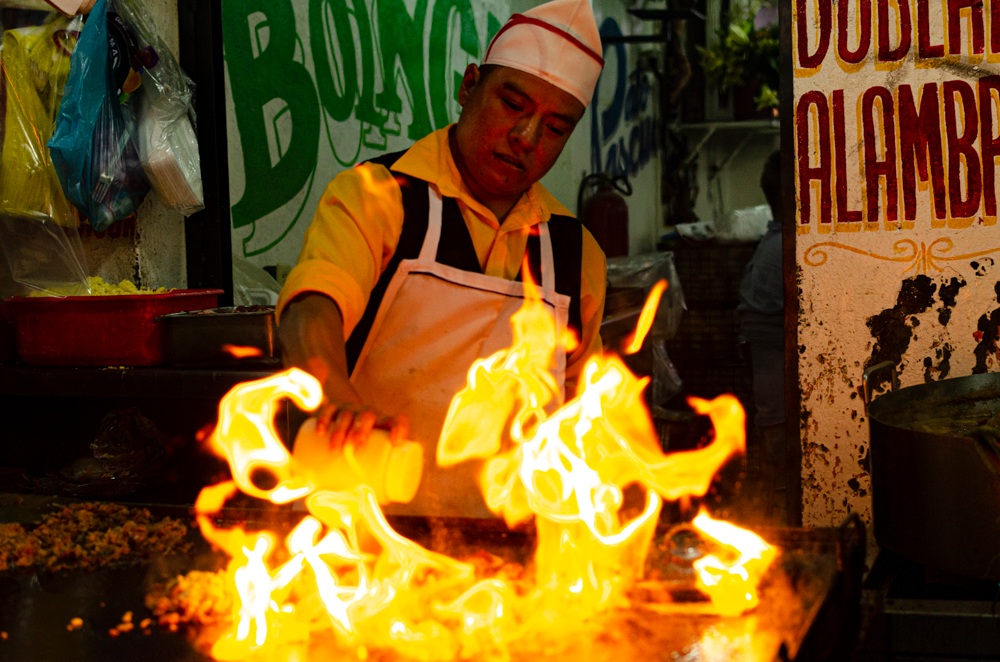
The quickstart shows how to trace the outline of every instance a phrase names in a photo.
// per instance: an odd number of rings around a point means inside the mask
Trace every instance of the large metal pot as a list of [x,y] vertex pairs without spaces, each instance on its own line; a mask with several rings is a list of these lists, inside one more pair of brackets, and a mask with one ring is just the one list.
[[[898,389],[894,367],[891,363],[874,366],[864,373],[870,430],[871,475],[873,498],[873,530],[878,546],[929,568],[970,578],[1000,580],[1000,453],[996,442],[1000,435],[1000,373],[972,375]],[[871,386],[874,373],[890,367],[893,390],[872,399]]]

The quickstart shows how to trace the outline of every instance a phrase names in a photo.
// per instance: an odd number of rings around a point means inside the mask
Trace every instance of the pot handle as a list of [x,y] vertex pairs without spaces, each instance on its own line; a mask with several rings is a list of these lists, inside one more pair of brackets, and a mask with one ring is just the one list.
[[884,361],[868,368],[863,373],[863,396],[866,409],[870,404],[873,398],[873,376],[887,369],[889,370],[890,380],[890,387],[893,392],[900,386],[898,375],[895,368],[895,363],[891,361]]
[[970,435],[975,442],[975,446],[981,458],[990,470],[996,474],[1000,474],[1000,430],[993,428],[981,427],[972,431]]

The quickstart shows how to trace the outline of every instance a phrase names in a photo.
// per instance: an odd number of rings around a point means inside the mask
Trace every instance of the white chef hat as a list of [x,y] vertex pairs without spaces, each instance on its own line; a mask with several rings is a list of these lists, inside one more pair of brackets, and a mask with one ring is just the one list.
[[604,64],[601,41],[595,18],[589,0],[552,0],[520,14],[514,14],[492,39],[482,63],[506,66],[535,75],[576,97],[586,106],[590,103],[599,76]]

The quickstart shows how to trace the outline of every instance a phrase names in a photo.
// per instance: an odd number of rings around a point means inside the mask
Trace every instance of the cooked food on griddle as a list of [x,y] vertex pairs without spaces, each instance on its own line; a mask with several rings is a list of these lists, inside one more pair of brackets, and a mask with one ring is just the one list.
[[64,506],[41,519],[35,526],[16,523],[0,523],[0,571],[21,567],[51,570],[88,570],[142,562],[164,555],[186,553],[191,545],[185,540],[189,527],[175,518],[156,518],[146,509],[107,503],[82,503]]

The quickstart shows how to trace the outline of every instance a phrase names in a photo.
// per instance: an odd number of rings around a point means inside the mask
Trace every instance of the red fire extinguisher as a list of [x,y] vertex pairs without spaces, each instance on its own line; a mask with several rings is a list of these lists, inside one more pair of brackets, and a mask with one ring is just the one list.
[[[627,256],[629,252],[628,218],[628,207],[624,197],[632,194],[632,188],[627,178],[621,175],[612,176],[603,173],[587,175],[581,183],[578,199],[578,208],[582,224],[592,233],[607,257],[620,257]],[[588,196],[587,190],[596,186],[596,191]]]

